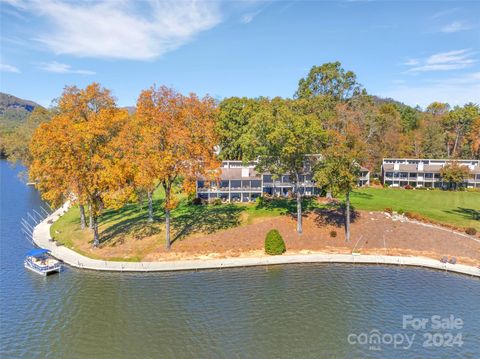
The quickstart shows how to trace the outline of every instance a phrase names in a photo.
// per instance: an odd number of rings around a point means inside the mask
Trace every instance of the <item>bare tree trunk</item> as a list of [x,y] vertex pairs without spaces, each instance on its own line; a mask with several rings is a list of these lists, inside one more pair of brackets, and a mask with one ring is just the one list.
[[92,212],[92,207],[90,203],[89,208],[89,227],[92,231],[94,228],[94,224]]
[[346,215],[345,228],[346,238],[346,242],[349,242],[350,240],[350,192],[349,190],[346,194],[346,203],[345,201],[346,207]]
[[84,206],[81,204],[79,204],[80,218],[81,229],[84,230],[86,227],[85,210]]
[[148,222],[152,222],[154,221],[153,214],[153,192],[149,191],[147,192],[148,200],[148,216],[149,214]]
[[99,243],[98,223],[98,220],[96,216],[93,216],[91,214],[91,218],[93,217],[93,226],[94,236],[93,247],[96,248],[98,247]]
[[166,248],[168,251],[171,247],[170,230],[170,209],[166,209],[165,213],[166,223]]
[[327,200],[331,200],[333,199],[331,190],[327,190],[326,197]]
[[460,135],[461,134],[457,133],[454,144],[452,152],[452,155],[455,156],[457,149],[459,138]]
[[165,213],[166,233],[166,249],[169,250],[171,246],[170,233],[170,197],[171,193],[170,184],[167,184],[163,187],[165,187]]
[[297,214],[297,232],[298,234],[302,234],[303,230],[302,223],[302,210],[301,195],[299,185],[299,176],[300,175],[296,174],[296,188]]

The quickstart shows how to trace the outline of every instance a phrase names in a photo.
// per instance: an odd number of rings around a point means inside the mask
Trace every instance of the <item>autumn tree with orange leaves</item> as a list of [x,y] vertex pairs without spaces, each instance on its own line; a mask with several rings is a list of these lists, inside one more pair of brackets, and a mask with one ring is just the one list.
[[62,203],[67,198],[71,199],[79,204],[80,208],[82,229],[85,227],[85,213],[84,206],[88,205],[93,224],[94,237],[93,242],[94,247],[99,246],[98,218],[103,208],[111,205],[115,198],[115,187],[111,184],[123,180],[110,170],[116,167],[111,164],[113,158],[110,143],[117,135],[128,119],[128,113],[118,108],[109,90],[103,88],[98,84],[94,83],[83,89],[75,87],[67,87],[58,101],[57,113],[50,122],[42,124],[35,132],[30,143],[30,149],[33,159],[29,169],[30,179],[35,182],[44,199],[55,205]]
[[154,191],[158,186],[162,186],[165,192],[165,199],[164,203],[166,230],[166,249],[170,248],[171,243],[170,234],[171,210],[177,207],[173,191],[174,182],[178,179],[183,179],[183,186],[186,191],[191,192],[195,190],[195,179],[200,175],[210,175],[214,176],[215,170],[219,166],[214,150],[217,140],[215,129],[215,119],[217,110],[214,100],[208,97],[201,99],[193,94],[185,96],[167,87],[153,88],[142,91],[137,102],[137,110],[136,115],[128,129],[129,135],[125,133],[125,158],[131,165],[129,172],[133,176],[135,184],[147,192],[149,201],[149,219],[153,222],[152,196]]

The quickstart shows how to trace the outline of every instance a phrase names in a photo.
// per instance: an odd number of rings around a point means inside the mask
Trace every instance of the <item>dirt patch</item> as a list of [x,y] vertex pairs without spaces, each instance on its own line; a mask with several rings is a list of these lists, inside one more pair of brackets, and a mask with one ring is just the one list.
[[[358,211],[354,216],[352,225],[350,242],[346,244],[342,218],[338,213],[320,212],[312,213],[304,218],[302,235],[296,233],[296,221],[289,216],[259,219],[252,224],[205,235],[198,234],[175,242],[169,252],[162,246],[157,248],[142,259],[146,261],[171,260],[197,258],[218,258],[261,255],[263,251],[266,232],[275,228],[281,233],[285,241],[288,253],[328,252],[333,253],[349,253],[353,251],[365,254],[382,254],[391,255],[422,256],[438,259],[444,256],[456,257],[459,264],[480,265],[480,241],[436,228],[431,228],[415,223],[395,221],[380,212]],[[336,231],[336,238],[330,235],[330,231]]]

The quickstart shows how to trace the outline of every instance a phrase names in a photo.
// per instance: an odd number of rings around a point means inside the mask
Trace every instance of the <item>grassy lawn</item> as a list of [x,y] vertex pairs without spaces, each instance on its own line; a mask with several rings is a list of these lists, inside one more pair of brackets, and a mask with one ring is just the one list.
[[[147,223],[148,216],[146,204],[129,204],[119,210],[106,210],[99,220],[99,226],[102,250],[91,252],[92,238],[91,231],[80,231],[78,207],[73,207],[51,227],[51,235],[62,244],[83,254],[95,258],[106,258],[116,260],[140,261],[146,255],[163,246],[165,236],[162,206],[164,193],[157,191],[154,197],[155,223]],[[395,189],[369,189],[357,189],[352,195],[352,204],[355,209],[362,210],[382,211],[386,208],[415,212],[437,222],[447,223],[462,227],[473,227],[480,231],[480,193],[464,192],[426,191]],[[296,212],[296,204],[294,200],[280,199],[249,204],[190,205],[185,197],[178,197],[179,205],[172,212],[172,241],[181,240],[186,237],[201,233],[205,234],[252,223],[257,219],[288,214]],[[306,212],[322,207],[315,199],[304,199],[303,208]]]
[[476,192],[460,192],[433,190],[428,191],[395,189],[380,189],[368,188],[356,190],[351,197],[352,203],[357,209],[380,211],[386,208],[391,208],[396,211],[401,210],[414,212],[420,214],[438,222],[451,224],[462,227],[473,227],[480,231],[480,193]]
[[[139,261],[147,254],[156,248],[164,246],[165,234],[164,230],[163,197],[162,191],[158,190],[154,196],[154,213],[156,221],[148,224],[148,211],[146,203],[141,204],[129,204],[120,209],[105,211],[99,219],[99,226],[101,247],[112,247],[112,255],[109,260],[124,260]],[[172,211],[172,241],[181,240],[186,237],[201,233],[206,234],[215,232],[220,230],[253,223],[257,219],[288,214],[296,210],[295,202],[283,198],[265,203],[206,205],[190,205],[184,196],[178,196],[178,207]],[[64,245],[90,257],[104,258],[104,252],[98,257],[90,251],[92,244],[92,235],[90,231],[81,231],[79,223],[79,209],[75,206],[51,226],[51,234],[55,239]],[[127,258],[121,256],[115,257],[114,248],[130,243],[131,247]],[[316,201],[307,198],[304,202],[304,208],[308,210],[316,207]]]

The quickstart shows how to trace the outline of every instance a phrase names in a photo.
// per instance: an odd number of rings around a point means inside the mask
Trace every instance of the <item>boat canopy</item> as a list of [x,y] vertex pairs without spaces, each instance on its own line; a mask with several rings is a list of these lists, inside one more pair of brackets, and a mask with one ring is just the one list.
[[26,256],[33,257],[40,257],[45,254],[50,252],[50,250],[42,248],[37,248],[39,249],[34,249],[26,253]]

